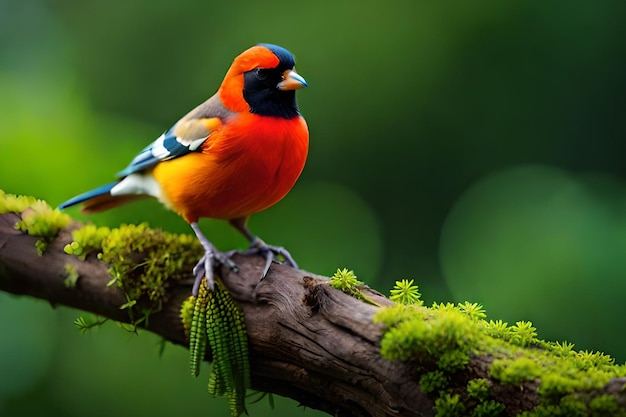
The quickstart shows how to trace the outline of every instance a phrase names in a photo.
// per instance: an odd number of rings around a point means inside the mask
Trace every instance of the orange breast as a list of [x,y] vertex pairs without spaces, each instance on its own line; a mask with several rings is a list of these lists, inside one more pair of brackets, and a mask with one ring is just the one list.
[[200,152],[193,152],[182,157],[159,163],[153,170],[153,175],[162,188],[166,204],[191,223],[202,217],[222,219],[230,219],[247,216],[266,209],[280,200],[290,191],[303,169],[308,151],[308,131],[304,118],[289,119],[262,117],[247,113],[240,113],[211,136]]

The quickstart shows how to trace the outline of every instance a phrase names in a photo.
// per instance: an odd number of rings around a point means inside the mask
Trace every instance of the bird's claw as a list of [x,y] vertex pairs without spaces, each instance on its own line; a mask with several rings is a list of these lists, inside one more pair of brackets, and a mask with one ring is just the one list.
[[210,290],[213,290],[214,286],[214,269],[222,265],[228,266],[232,270],[236,272],[238,271],[237,265],[225,254],[214,248],[206,249],[205,253],[192,270],[195,276],[194,284],[192,290],[192,295],[197,296],[202,279],[205,278],[207,285]]
[[[265,259],[265,263],[261,279],[265,278],[273,261],[274,262],[290,266],[297,269],[298,268],[297,264],[289,252],[283,247],[268,245],[260,239],[257,236],[251,243],[249,248],[241,253],[244,255],[260,255]],[[284,259],[281,262],[280,258]]]

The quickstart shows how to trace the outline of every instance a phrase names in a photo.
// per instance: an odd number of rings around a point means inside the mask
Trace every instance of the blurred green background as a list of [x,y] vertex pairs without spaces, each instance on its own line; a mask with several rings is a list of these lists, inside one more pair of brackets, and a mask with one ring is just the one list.
[[[588,2],[423,2],[402,0],[374,1],[261,2],[135,1],[0,0],[0,187],[8,192],[34,195],[55,204],[109,180],[145,145],[216,90],[233,57],[257,42],[277,43],[290,49],[310,87],[297,93],[311,132],[310,158],[297,186],[281,203],[252,218],[251,228],[268,242],[287,246],[303,268],[329,276],[339,267],[353,268],[360,279],[385,292],[400,278],[415,278],[426,301],[480,302],[492,319],[532,320],[542,338],[573,341],[578,349],[602,350],[626,361],[623,319],[626,312],[626,168],[623,163],[626,111],[626,3],[622,1]],[[227,415],[226,401],[206,395],[207,371],[197,381],[188,376],[186,350],[169,345],[159,358],[159,339],[146,333],[137,338],[112,324],[81,336],[71,321],[82,313],[0,293],[0,416],[111,416]],[[98,215],[75,217],[104,226],[143,221],[176,232],[191,232],[183,221],[151,200]],[[201,226],[221,249],[244,248],[247,243],[223,222],[205,220]],[[266,403],[250,407],[253,415],[319,415],[285,400],[273,412]]]

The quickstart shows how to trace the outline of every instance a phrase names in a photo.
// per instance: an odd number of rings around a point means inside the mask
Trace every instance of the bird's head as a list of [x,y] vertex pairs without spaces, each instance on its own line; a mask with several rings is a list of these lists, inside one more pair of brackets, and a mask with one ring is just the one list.
[[235,112],[248,111],[259,115],[291,118],[300,114],[295,99],[295,90],[307,86],[306,81],[295,70],[295,61],[293,55],[287,50],[279,46],[268,44],[260,44],[250,48],[235,58],[220,87],[219,94],[224,105]]

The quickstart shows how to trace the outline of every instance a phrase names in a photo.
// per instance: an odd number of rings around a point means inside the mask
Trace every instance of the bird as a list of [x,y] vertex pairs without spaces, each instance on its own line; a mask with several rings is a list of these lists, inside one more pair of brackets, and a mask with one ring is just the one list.
[[135,156],[126,168],[117,173],[117,180],[81,194],[59,205],[60,210],[82,203],[82,213],[97,213],[145,197],[153,197],[178,214],[188,223],[204,249],[204,254],[193,270],[195,278],[191,293],[197,296],[203,277],[211,290],[214,286],[213,269],[224,264],[236,271],[237,267],[227,254],[220,252],[202,232],[198,224],[200,217],[226,220],[251,243],[245,254],[257,254],[266,258],[261,280],[266,276],[272,262],[282,262],[297,269],[297,264],[288,251],[282,247],[268,245],[249,230],[247,223],[250,216],[266,209],[281,200],[293,187],[304,168],[308,153],[309,141],[308,126],[297,105],[295,90],[308,86],[306,81],[295,69],[295,60],[293,54],[281,46],[263,43],[251,47],[235,57],[216,93],[188,113]]

